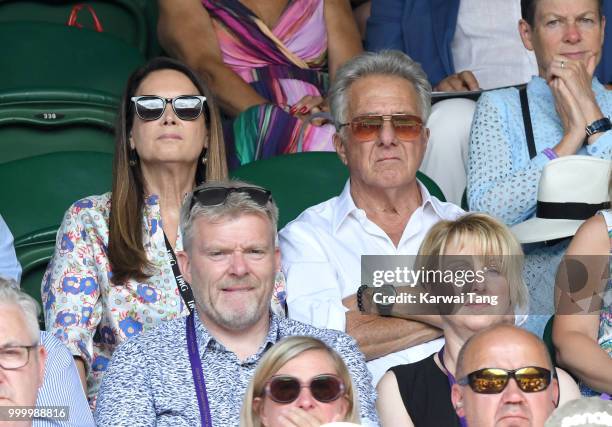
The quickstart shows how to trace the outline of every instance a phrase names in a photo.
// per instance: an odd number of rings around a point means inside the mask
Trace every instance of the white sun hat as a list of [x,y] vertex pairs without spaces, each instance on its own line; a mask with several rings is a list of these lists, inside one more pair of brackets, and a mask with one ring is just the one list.
[[584,221],[595,214],[599,210],[610,208],[609,183],[612,161],[589,156],[581,156],[576,155],[562,157],[549,162],[543,169],[539,183],[536,212],[536,216],[510,228],[521,244],[548,241],[573,236]]

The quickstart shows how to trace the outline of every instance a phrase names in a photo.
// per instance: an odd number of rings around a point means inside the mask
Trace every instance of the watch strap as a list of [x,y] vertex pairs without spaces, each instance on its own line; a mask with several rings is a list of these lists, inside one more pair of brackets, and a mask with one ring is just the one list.
[[595,134],[608,131],[608,130],[612,129],[612,123],[608,117],[604,117],[595,121],[586,127],[585,130],[587,138]]

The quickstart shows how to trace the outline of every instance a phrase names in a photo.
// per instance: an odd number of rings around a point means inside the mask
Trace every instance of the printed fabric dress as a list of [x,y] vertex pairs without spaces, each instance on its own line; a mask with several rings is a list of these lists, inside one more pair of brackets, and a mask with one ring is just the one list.
[[[608,210],[599,212],[605,218],[609,239],[610,237],[610,256],[609,271],[610,275],[606,287],[604,294],[603,305],[600,314],[600,322],[598,336],[598,343],[603,350],[612,358],[612,210]],[[595,396],[601,394],[591,389],[586,384],[580,383],[580,389],[583,396]]]
[[328,85],[328,74],[322,71],[327,55],[327,35],[324,16],[324,0],[290,0],[274,28],[270,28],[248,8],[237,0],[201,0],[211,17],[224,62],[256,91],[271,103],[253,106],[240,114],[230,123],[226,123],[224,130],[231,168],[259,159],[300,151],[334,151],[332,137],[335,130],[332,124],[322,126],[306,125],[300,139],[302,121],[287,112],[288,108],[307,95],[325,97]]
[[[42,292],[46,329],[60,339],[75,356],[80,356],[85,362],[87,373],[87,396],[92,407],[103,375],[116,348],[127,339],[153,328],[163,321],[173,319],[189,313],[179,293],[166,250],[161,222],[161,213],[157,195],[146,197],[143,212],[143,243],[146,254],[153,267],[152,276],[145,283],[130,279],[122,286],[111,285],[110,279],[112,275],[107,254],[109,233],[110,193],[98,196],[93,196],[77,201],[68,209],[58,232],[55,252],[42,281]],[[175,250],[182,250],[182,238],[179,232]]]

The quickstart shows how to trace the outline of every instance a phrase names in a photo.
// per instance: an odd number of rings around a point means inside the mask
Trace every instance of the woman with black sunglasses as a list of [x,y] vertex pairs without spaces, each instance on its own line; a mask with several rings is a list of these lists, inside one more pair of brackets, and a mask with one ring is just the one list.
[[327,423],[341,421],[359,423],[359,412],[358,397],[347,368],[341,357],[321,341],[313,337],[301,336],[295,336],[282,339],[267,351],[261,360],[245,394],[241,415],[241,427],[277,427],[289,425],[303,427],[319,426]]
[[156,58],[133,73],[128,80],[121,104],[116,132],[112,193],[88,197],[77,202],[68,209],[58,234],[55,252],[44,278],[42,291],[47,329],[61,339],[74,354],[91,406],[95,406],[95,397],[102,377],[116,347],[129,338],[156,326],[159,322],[187,314],[190,289],[184,285],[174,259],[174,252],[182,249],[182,239],[179,230],[179,211],[185,195],[203,181],[223,179],[228,176],[219,114],[209,88],[184,64],[168,58]]
[[[529,294],[522,277],[522,251],[519,243],[504,224],[486,214],[470,213],[454,221],[441,221],[431,228],[420,247],[415,270],[451,272],[470,271],[476,279],[471,283],[423,283],[425,290],[434,293],[437,288],[443,295],[450,291],[457,293],[470,293],[474,296],[465,295],[465,303],[440,308],[445,344],[440,351],[419,362],[392,367],[382,378],[377,386],[378,394],[377,407],[382,426],[427,427],[466,427],[466,422],[457,416],[451,402],[451,389],[453,384],[464,379],[455,379],[457,357],[462,346],[472,335],[492,325],[507,323],[522,323],[527,312]],[[561,393],[561,403],[579,397],[579,391],[575,383],[565,371],[557,370]]]

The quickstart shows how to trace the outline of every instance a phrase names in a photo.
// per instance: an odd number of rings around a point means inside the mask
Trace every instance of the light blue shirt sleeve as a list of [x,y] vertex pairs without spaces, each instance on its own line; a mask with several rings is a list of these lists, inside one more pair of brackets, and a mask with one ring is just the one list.
[[12,279],[19,283],[21,278],[22,269],[17,259],[13,243],[13,237],[8,227],[2,217],[0,215],[0,276],[8,279]]
[[[477,105],[471,131],[468,166],[468,198],[470,210],[485,212],[503,220],[506,224],[511,225],[521,222],[533,215],[536,205],[537,187],[542,169],[550,160],[546,155],[540,152],[532,159],[520,154],[527,151],[526,139],[524,135],[524,128],[520,111],[514,111],[504,103],[504,97],[497,93],[489,92],[482,95]],[[518,91],[516,97],[518,103]]]
[[47,357],[45,365],[44,382],[38,393],[36,406],[68,407],[69,421],[61,421],[48,418],[34,420],[33,426],[40,427],[76,426],[81,427],[95,426],[93,415],[88,404],[73,357],[69,351],[56,337],[49,333],[41,331],[40,340],[47,352]]

